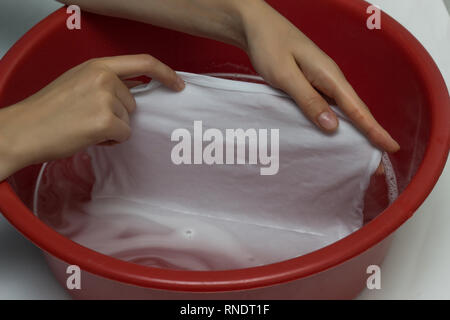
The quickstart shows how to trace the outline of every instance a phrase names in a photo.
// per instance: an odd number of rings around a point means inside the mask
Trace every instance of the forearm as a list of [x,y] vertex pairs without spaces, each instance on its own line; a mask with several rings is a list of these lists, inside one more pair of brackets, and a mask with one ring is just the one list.
[[124,18],[143,22],[195,35],[213,39],[234,45],[246,50],[247,42],[242,20],[244,11],[248,11],[253,4],[263,0],[129,0],[125,1],[121,0],[58,0],[63,3],[79,5],[84,10],[104,15]]
[[[22,167],[23,167],[27,164],[23,162],[23,157],[19,154],[15,139],[16,137],[9,131],[13,118],[16,118],[17,114],[16,110],[19,108],[19,104],[12,106],[0,109],[0,182],[4,180],[9,176]],[[22,128],[21,130],[26,130]]]
[[[12,160],[10,157],[10,153],[6,144],[4,141],[0,141],[0,183],[4,180],[9,176],[15,171],[12,165]],[[2,139],[1,136],[0,139]]]

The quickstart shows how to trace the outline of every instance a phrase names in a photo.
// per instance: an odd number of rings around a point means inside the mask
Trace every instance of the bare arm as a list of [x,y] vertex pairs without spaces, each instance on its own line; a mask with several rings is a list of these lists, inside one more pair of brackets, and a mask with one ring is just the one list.
[[109,16],[119,17],[151,24],[199,36],[210,38],[234,45],[235,45],[245,50],[246,43],[241,14],[243,5],[241,4],[247,1],[251,2],[254,0],[138,0],[63,0],[57,0],[65,4],[75,4],[87,11]]

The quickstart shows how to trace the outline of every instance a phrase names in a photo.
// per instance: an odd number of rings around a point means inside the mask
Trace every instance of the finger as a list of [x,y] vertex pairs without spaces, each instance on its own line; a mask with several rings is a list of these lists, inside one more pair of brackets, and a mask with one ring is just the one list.
[[119,99],[116,99],[111,106],[111,110],[115,116],[121,120],[126,124],[129,125],[130,122],[129,117],[129,112],[127,109]]
[[122,80],[123,82],[127,87],[127,88],[131,89],[140,85],[143,85],[144,83],[145,82],[134,80]]
[[109,68],[121,78],[131,78],[141,76],[143,75],[148,76],[157,80],[166,86],[176,91],[181,91],[185,85],[183,80],[177,75],[175,71],[157,59],[149,55],[143,54],[137,55],[130,55],[102,58],[98,60]]
[[[311,50],[304,50],[297,52],[297,61],[307,77],[317,89],[334,99],[339,108],[346,114],[356,127],[358,127],[368,138],[372,143],[381,149],[390,152],[395,152],[399,150],[400,146],[376,120],[372,115],[367,107],[348,82],[340,69],[333,60],[314,45]],[[301,63],[303,61],[312,61],[314,58],[321,63],[313,65]]]
[[390,153],[396,152],[400,149],[399,145],[389,134],[376,120],[370,112],[368,108],[356,93],[349,83],[343,78],[335,88],[333,96],[339,107],[362,132],[367,136],[370,141],[380,148]]
[[308,118],[321,129],[327,132],[332,132],[336,130],[338,126],[338,119],[336,115],[330,107],[326,100],[315,90],[299,69],[299,68],[293,59],[285,68],[286,71],[280,70],[279,72],[284,75],[280,78],[276,79],[275,85],[291,96],[306,116]]
[[134,97],[131,93],[130,91],[125,84],[121,80],[117,79],[114,86],[115,93],[117,97],[129,113],[133,112],[136,108],[136,102]]
[[117,117],[113,117],[111,125],[107,131],[105,133],[105,138],[103,142],[102,140],[102,143],[106,142],[110,144],[112,143],[109,141],[114,141],[118,143],[120,143],[124,142],[129,139],[129,138],[131,134],[131,129],[129,125],[121,119]]

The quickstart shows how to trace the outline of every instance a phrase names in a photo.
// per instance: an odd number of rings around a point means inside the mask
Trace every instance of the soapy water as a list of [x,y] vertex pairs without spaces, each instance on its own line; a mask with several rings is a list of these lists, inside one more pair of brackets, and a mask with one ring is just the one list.
[[[270,239],[281,234],[271,231],[270,228],[262,229],[241,226],[232,221],[216,221],[203,217],[179,214],[175,215],[160,207],[153,207],[147,203],[126,203],[132,200],[107,198],[90,203],[91,194],[95,179],[91,164],[91,159],[87,152],[80,152],[72,157],[44,164],[39,174],[34,195],[33,208],[37,216],[50,227],[77,243],[104,254],[126,261],[147,266],[181,270],[223,270],[259,266],[284,260],[308,253],[289,251],[288,246],[283,250],[273,247],[276,242]],[[394,169],[388,155],[384,152],[382,159],[385,175],[373,175],[364,200],[364,224],[373,219],[398,197],[398,189]],[[303,239],[299,234],[286,230],[282,240],[291,243],[311,241],[307,238]],[[239,80],[246,76],[231,74],[210,74]],[[236,240],[247,232],[248,243]],[[331,243],[324,241],[320,248]],[[143,217],[142,212],[152,212]],[[263,236],[264,244],[260,244]],[[255,77],[254,81],[261,81]]]
[[387,153],[385,152],[384,151],[381,161],[384,168],[385,174],[384,174],[387,187],[388,191],[388,194],[389,204],[393,203],[397,198],[399,193],[397,181],[394,169]]

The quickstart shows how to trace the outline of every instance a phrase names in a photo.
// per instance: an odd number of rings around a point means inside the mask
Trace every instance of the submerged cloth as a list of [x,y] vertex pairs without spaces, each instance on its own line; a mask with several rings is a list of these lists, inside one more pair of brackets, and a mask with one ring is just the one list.
[[[129,141],[113,147],[99,146],[89,148],[95,179],[91,200],[83,209],[89,214],[110,221],[103,228],[79,235],[78,242],[108,254],[134,252],[133,261],[149,261],[156,266],[196,270],[215,270],[247,267],[271,263],[299,256],[320,248],[338,240],[361,227],[364,195],[371,177],[381,160],[381,153],[333,106],[340,119],[339,130],[333,135],[322,133],[306,118],[292,100],[283,93],[266,85],[179,72],[187,84],[183,92],[174,92],[154,81],[136,91],[137,110],[131,116],[132,135]],[[256,129],[258,142],[266,138],[268,154],[276,155],[276,144],[279,142],[278,171],[273,158],[271,174],[262,174],[261,168],[268,168],[270,164],[249,163],[250,139],[236,140],[234,159],[237,163],[239,144],[247,143],[245,158],[240,154],[242,164],[226,164],[226,129]],[[219,132],[223,134],[223,164],[215,157],[217,163],[209,164],[194,147],[205,149],[214,140],[220,140]],[[181,141],[178,128],[191,133],[191,154],[186,150],[177,154],[193,164],[174,164],[174,149]],[[199,128],[200,120],[203,134],[210,128],[215,138],[200,143],[193,138],[203,138],[193,127]],[[275,132],[270,129],[277,129],[279,137],[277,142]],[[264,149],[265,144],[258,144],[258,149]],[[114,224],[117,231],[108,230]],[[200,157],[195,165],[195,154]]]

